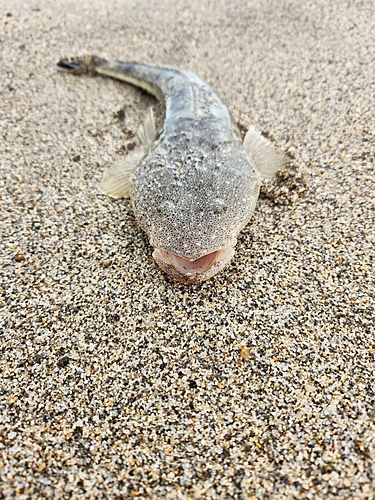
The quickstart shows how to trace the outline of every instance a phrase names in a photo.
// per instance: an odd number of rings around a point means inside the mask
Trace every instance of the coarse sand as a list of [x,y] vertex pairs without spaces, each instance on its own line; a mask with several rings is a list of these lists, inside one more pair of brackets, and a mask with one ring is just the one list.
[[[0,0],[1,94],[0,103],[1,283],[0,498],[101,499],[375,499],[375,409],[374,268],[375,8],[373,0],[356,1],[240,0],[225,1],[97,0],[84,1]],[[218,276],[198,286],[177,284],[154,265],[151,247],[136,222],[128,200],[113,200],[97,191],[104,167],[132,149],[136,131],[151,105],[160,119],[161,113],[153,98],[133,87],[108,78],[58,74],[54,66],[59,57],[94,54],[104,57],[174,65],[193,71],[212,86],[224,100],[243,131],[253,125],[293,158],[291,168],[263,190],[253,218],[240,236],[233,263]]]

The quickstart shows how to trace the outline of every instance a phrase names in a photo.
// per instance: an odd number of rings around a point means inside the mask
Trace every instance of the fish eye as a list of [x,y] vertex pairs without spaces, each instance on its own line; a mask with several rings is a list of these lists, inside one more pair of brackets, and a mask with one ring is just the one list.
[[225,200],[220,199],[216,199],[211,202],[211,209],[216,213],[221,214],[219,213],[224,213],[227,211],[228,207],[224,201]]
[[161,216],[163,217],[167,217],[173,214],[175,210],[175,206],[172,202],[168,201],[164,201],[160,203],[156,209],[157,213]]

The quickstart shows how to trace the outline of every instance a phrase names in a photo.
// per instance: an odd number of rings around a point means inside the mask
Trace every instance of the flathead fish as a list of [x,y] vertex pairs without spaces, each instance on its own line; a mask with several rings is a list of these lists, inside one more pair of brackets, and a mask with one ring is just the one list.
[[199,283],[212,277],[227,265],[233,257],[238,234],[247,224],[256,206],[261,180],[271,180],[277,171],[287,164],[286,156],[279,151],[253,128],[248,131],[243,142],[238,129],[226,107],[211,87],[193,73],[172,67],[104,60],[93,55],[58,61],[58,69],[71,73],[92,72],[122,80],[141,88],[153,95],[164,105],[165,119],[161,130],[156,129],[152,108],[138,132],[138,146],[127,156],[115,162],[105,170],[100,187],[102,192],[115,198],[130,197],[135,215],[140,225],[149,237],[150,244],[154,247],[153,258],[159,266],[176,280],[186,283]]

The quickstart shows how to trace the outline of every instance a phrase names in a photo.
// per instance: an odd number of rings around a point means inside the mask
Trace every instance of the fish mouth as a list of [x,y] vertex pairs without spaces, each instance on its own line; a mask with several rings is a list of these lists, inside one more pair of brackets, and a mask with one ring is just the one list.
[[199,283],[208,279],[216,274],[230,262],[234,254],[234,250],[231,246],[210,253],[196,259],[187,259],[166,250],[156,248],[153,253],[153,257],[156,263],[166,272],[176,280],[185,283]]

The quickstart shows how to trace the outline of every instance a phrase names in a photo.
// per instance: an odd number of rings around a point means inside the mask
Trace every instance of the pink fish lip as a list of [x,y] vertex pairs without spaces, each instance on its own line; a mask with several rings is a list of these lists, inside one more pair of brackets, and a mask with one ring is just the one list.
[[162,269],[178,281],[185,283],[198,283],[210,278],[219,272],[231,259],[235,250],[231,247],[227,247],[202,256],[196,259],[187,259],[166,250],[155,248],[153,255],[155,261]]

